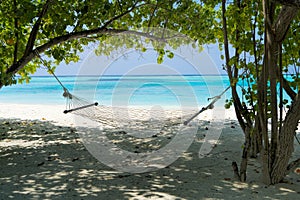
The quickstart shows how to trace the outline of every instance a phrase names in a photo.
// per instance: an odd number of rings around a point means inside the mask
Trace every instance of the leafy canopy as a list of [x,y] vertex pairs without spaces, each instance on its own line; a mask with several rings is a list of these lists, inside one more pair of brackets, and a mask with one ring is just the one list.
[[[15,74],[20,75],[19,82],[29,82],[31,76],[42,64],[34,52],[43,53],[52,59],[47,60],[48,67],[54,68],[62,62],[68,63],[73,62],[77,62],[79,59],[78,53],[83,51],[86,45],[93,42],[102,42],[110,37],[118,35],[123,32],[130,30],[139,31],[149,27],[167,28],[176,31],[187,34],[193,39],[198,40],[200,44],[215,42],[213,31],[215,24],[215,12],[213,4],[204,4],[190,0],[170,0],[168,1],[158,0],[70,0],[66,1],[62,0],[49,0],[45,1],[37,0],[3,0],[0,6],[0,76],[0,87],[16,83]],[[124,44],[117,41],[115,36],[114,39],[110,39],[111,45],[117,48]],[[111,49],[107,49],[101,53],[109,54]],[[173,45],[179,45],[174,40]],[[165,54],[162,50],[160,56]],[[167,56],[173,56],[169,52]],[[127,42],[127,45],[134,45]],[[151,42],[156,40],[152,38]]]

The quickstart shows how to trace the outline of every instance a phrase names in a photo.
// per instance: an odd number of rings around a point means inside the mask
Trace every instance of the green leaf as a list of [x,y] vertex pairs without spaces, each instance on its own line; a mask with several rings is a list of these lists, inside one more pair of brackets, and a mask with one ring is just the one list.
[[167,58],[168,56],[171,60],[174,56],[174,53],[170,52],[167,54]]

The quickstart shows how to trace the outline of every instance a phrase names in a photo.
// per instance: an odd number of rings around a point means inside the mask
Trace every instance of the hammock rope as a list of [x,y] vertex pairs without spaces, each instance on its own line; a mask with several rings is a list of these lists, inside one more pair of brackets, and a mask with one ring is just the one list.
[[[42,58],[37,50],[34,50],[36,54],[49,71],[54,77],[63,89],[63,97],[65,97],[67,101],[66,104],[66,110],[63,111],[64,114],[72,113],[89,119],[93,121],[101,123],[105,128],[120,128],[130,130],[132,126],[136,129],[145,131],[150,130],[162,131],[164,129],[169,129],[174,126],[187,125],[193,120],[201,113],[206,110],[214,108],[214,104],[219,100],[230,87],[229,85],[221,94],[211,98],[208,98],[209,101],[212,100],[207,106],[202,108],[200,111],[194,110],[190,110],[176,111],[172,110],[168,111],[160,110],[148,110],[144,108],[111,107],[107,106],[101,105],[97,102],[92,102],[71,94],[67,88],[63,84],[55,74],[53,70],[47,65],[46,61]],[[191,116],[193,112],[197,112],[195,114]],[[152,117],[154,113],[155,117]]]
[[71,108],[72,102],[71,104],[70,100],[76,100],[84,102],[87,102],[82,99],[77,97],[76,97],[69,92],[69,91],[62,83],[51,68],[47,65],[46,61],[41,57],[38,51],[39,50],[35,50],[35,53],[40,60],[41,60],[43,64],[53,76],[55,78],[62,88],[64,92],[63,93],[63,97],[67,99],[66,106],[66,110],[64,110],[64,113],[67,114],[67,113],[82,109],[84,109],[93,106],[98,106],[98,102],[92,103],[94,104],[88,103],[90,104],[85,103],[85,105],[83,105],[73,108]]
[[208,98],[208,100],[209,100],[213,99],[211,103],[210,103],[205,107],[204,107],[199,111],[192,116],[192,117],[185,121],[184,120],[184,125],[188,125],[192,120],[204,111],[209,109],[213,109],[214,108],[214,104],[220,99],[221,99],[221,98],[226,91],[231,87],[229,85],[221,94],[211,98]]

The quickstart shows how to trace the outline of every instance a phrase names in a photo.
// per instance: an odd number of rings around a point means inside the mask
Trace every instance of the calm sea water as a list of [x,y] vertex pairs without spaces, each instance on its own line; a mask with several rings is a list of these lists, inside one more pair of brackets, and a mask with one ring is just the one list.
[[[212,75],[208,76],[190,76],[104,76],[100,77],[90,76],[83,77],[67,76],[59,77],[59,79],[66,88],[72,93],[91,102],[96,101],[104,105],[117,105],[141,106],[148,105],[153,106],[157,105],[162,106],[203,106],[208,104],[207,98],[220,94],[229,84],[227,76],[216,76]],[[65,104],[66,101],[62,95],[63,89],[52,75],[46,77],[32,77],[30,84],[20,84],[2,88],[0,91],[0,102],[9,103],[42,104]],[[223,105],[225,100],[231,93],[227,92],[221,101]]]

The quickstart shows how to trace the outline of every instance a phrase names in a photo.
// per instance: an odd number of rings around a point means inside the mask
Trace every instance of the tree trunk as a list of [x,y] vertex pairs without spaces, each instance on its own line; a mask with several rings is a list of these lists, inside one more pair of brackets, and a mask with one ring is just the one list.
[[263,10],[265,18],[264,23],[265,28],[264,41],[264,60],[263,67],[258,83],[259,81],[258,92],[258,107],[259,105],[258,114],[260,119],[261,127],[262,125],[262,130],[263,146],[261,160],[262,158],[262,180],[265,184],[269,185],[271,183],[270,170],[270,148],[268,132],[268,98],[267,94],[268,86],[269,73],[268,66],[269,57],[267,41],[268,39],[267,35],[271,28],[270,27],[271,22],[270,21],[270,4],[268,0],[264,0],[263,3]]
[[[281,44],[284,39],[290,23],[297,13],[298,9],[285,6],[284,5],[279,14],[276,21],[274,20],[275,10],[275,6],[272,1],[264,0],[265,30],[265,60],[263,73],[269,73],[262,76],[269,79],[269,84],[265,81],[262,88],[265,93],[269,87],[271,95],[267,98],[270,99],[271,127],[270,134],[271,134],[270,143],[267,132],[264,132],[265,139],[264,140],[263,165],[263,181],[267,184],[278,184],[284,177],[288,169],[289,163],[293,150],[294,135],[300,119],[300,106],[299,93],[294,98],[291,106],[284,120],[282,127],[279,128],[278,114],[277,89],[278,80],[280,79],[282,74],[279,77],[277,72],[279,67],[278,62],[279,61],[278,57]],[[265,110],[262,114],[265,123],[267,122],[268,110]],[[265,99],[264,103],[266,103]]]
[[250,148],[251,148],[251,132],[253,132],[253,128],[248,126],[247,124],[245,131],[245,141],[242,155],[242,159],[240,169],[240,177],[241,181],[245,182],[247,177],[247,173],[246,175],[248,161]]
[[298,123],[300,119],[300,92],[298,92],[298,94],[293,102],[291,107],[288,112],[283,125],[282,130],[282,131],[279,136],[278,152],[274,161],[274,163],[272,167],[271,176],[271,184],[275,184],[280,182],[283,179],[287,172],[290,158],[294,150],[294,139],[296,128],[297,130]]

